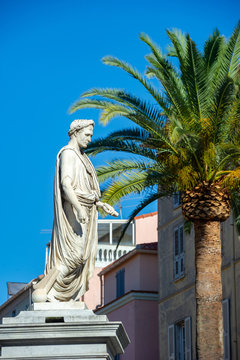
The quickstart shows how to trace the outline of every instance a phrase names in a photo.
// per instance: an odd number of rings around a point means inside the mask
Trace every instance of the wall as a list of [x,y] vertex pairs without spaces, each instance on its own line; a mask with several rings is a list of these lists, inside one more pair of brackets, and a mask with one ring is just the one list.
[[141,264],[140,259],[140,255],[136,254],[130,258],[130,259],[116,267],[115,267],[104,275],[104,305],[116,299],[116,274],[120,269],[125,268],[125,293],[132,290],[141,290],[140,275],[140,266]]
[[149,250],[141,251],[137,250],[136,254],[134,255],[123,263],[116,267],[115,267],[104,275],[104,305],[116,299],[116,273],[121,269],[125,268],[125,293],[126,293],[132,290],[140,291],[138,290],[151,291],[158,291],[158,274],[157,270],[158,264],[157,252],[151,253],[147,251]]
[[19,314],[19,312],[24,310],[28,310],[31,300],[31,294],[30,296],[31,289],[27,289],[21,293],[22,294],[13,299],[13,301],[8,303],[1,311],[0,309],[0,323],[3,317],[10,317],[14,316],[13,311],[15,314],[15,316]]
[[100,279],[98,275],[98,273],[103,269],[101,268],[96,267],[94,270],[94,273],[92,278],[90,279],[89,284],[89,289],[83,296],[81,300],[84,301],[88,309],[94,309],[101,304],[101,286]]
[[110,321],[122,321],[123,325],[125,328],[130,340],[130,343],[126,349],[124,355],[121,355],[121,360],[135,360],[136,358],[136,354],[135,350],[136,346],[135,342],[136,334],[135,310],[135,301],[133,301],[126,304],[126,305],[115,310],[113,312],[107,313],[107,316]]
[[156,253],[153,254],[146,251],[144,252],[145,253],[140,255],[140,285],[139,289],[143,289],[146,291],[158,291],[158,257]]
[[184,277],[178,280],[174,280],[174,229],[179,225],[183,225],[184,220],[181,214],[177,208],[174,212],[174,216],[170,222],[166,225],[159,226],[159,272],[160,276],[159,283],[159,298],[161,299],[166,297],[178,291],[183,288],[192,284],[195,280],[195,269],[194,254],[195,250],[193,235],[193,228],[190,235],[184,233],[185,262],[185,272]]
[[[195,256],[194,231],[193,228],[190,235],[185,235],[185,276],[181,279],[174,281],[174,273],[173,269],[174,263],[174,239],[173,235],[175,226],[184,222],[181,212],[181,207],[174,208],[172,199],[166,199],[159,201],[158,205],[159,211],[159,305],[159,324],[160,360],[165,360],[168,356],[168,326],[186,317],[191,316],[192,322],[192,339],[193,359],[196,359],[195,350],[195,268]],[[231,344],[231,359],[236,360],[240,359],[240,277],[240,239],[237,233],[232,216],[222,224],[222,270],[223,292],[223,299],[230,299],[230,322]]]
[[158,216],[157,212],[153,212],[155,213],[145,214],[147,215],[141,215],[135,218],[135,228],[136,244],[144,243],[149,242],[157,242],[158,240],[157,230],[158,222]]
[[232,216],[224,222],[223,226],[222,237],[223,237],[222,246],[223,257],[222,262],[222,269],[223,291],[223,299],[229,299],[230,303],[230,310],[231,344],[231,355],[233,360],[236,360],[240,358],[240,290],[239,286],[240,282],[240,238],[238,234],[235,226],[233,226],[233,218]]
[[131,342],[126,349],[124,355],[121,355],[121,360],[158,360],[158,315],[157,317],[158,309],[157,302],[153,301],[135,300],[107,314],[109,320],[114,321],[121,319],[130,339]]
[[169,326],[190,316],[192,325],[192,348],[193,352],[192,355],[192,359],[196,359],[195,349],[194,345],[196,341],[195,334],[195,314],[196,310],[195,295],[195,287],[193,286],[179,293],[169,297],[163,301],[162,300],[159,304],[159,346],[160,360],[164,360],[168,359],[168,326]]

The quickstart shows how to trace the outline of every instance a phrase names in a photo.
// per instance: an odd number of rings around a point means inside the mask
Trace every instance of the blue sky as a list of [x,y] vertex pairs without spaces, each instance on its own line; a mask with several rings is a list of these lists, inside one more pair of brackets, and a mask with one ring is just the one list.
[[[144,91],[135,81],[119,70],[103,65],[100,59],[106,55],[114,55],[133,64],[143,73],[146,65],[144,58],[149,49],[137,38],[141,32],[145,32],[164,49],[169,43],[165,30],[169,28],[179,28],[186,32],[201,46],[216,26],[228,38],[237,22],[240,12],[240,4],[238,0],[222,1],[158,1],[124,0],[120,2],[112,1],[95,1],[87,2],[70,0],[66,1],[42,0],[0,0],[0,23],[1,41],[0,71],[1,154],[1,242],[0,265],[0,304],[7,299],[6,281],[27,282],[44,271],[45,244],[50,240],[50,234],[41,234],[41,229],[51,228],[53,218],[52,195],[55,160],[58,150],[68,142],[67,132],[70,122],[76,118],[93,118],[96,122],[94,138],[103,136],[114,129],[121,128],[128,124],[124,120],[112,122],[105,128],[98,124],[98,111],[83,110],[70,116],[68,110],[71,104],[86,90],[93,87],[112,87],[125,88],[145,97]],[[124,218],[128,215],[136,201],[130,200],[122,203]],[[107,160],[105,156],[93,160],[97,166]],[[155,205],[145,211],[156,211]]]

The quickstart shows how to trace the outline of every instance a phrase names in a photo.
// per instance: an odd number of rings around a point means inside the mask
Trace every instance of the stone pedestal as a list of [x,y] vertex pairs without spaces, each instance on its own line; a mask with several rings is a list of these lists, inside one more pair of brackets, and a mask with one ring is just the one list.
[[129,340],[125,330],[121,322],[110,322],[105,315],[96,315],[90,310],[84,309],[84,303],[52,303],[34,304],[30,311],[23,311],[17,316],[13,318],[3,318],[2,326],[0,324],[0,337],[1,353],[0,360],[5,359],[11,360],[21,359],[31,360],[29,359],[40,360],[46,359],[51,360],[74,360],[78,359],[105,360],[114,360],[115,355],[123,353],[125,348],[128,344]]

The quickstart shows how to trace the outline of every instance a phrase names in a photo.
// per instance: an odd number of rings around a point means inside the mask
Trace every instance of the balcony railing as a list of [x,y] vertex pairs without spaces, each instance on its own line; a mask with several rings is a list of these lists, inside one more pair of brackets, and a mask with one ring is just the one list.
[[124,246],[120,245],[116,251],[116,245],[110,244],[104,245],[100,245],[99,243],[98,247],[97,256],[95,266],[98,267],[104,267],[108,265],[118,259],[122,256],[126,254],[135,248],[135,246]]

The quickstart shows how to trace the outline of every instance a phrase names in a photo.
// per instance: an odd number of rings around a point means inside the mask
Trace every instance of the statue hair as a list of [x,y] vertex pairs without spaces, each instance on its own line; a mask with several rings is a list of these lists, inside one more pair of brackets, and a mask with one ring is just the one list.
[[93,128],[95,124],[93,120],[91,119],[75,119],[70,125],[70,127],[68,133],[69,137],[71,137],[74,133],[79,131],[86,127],[91,126],[93,126]]

